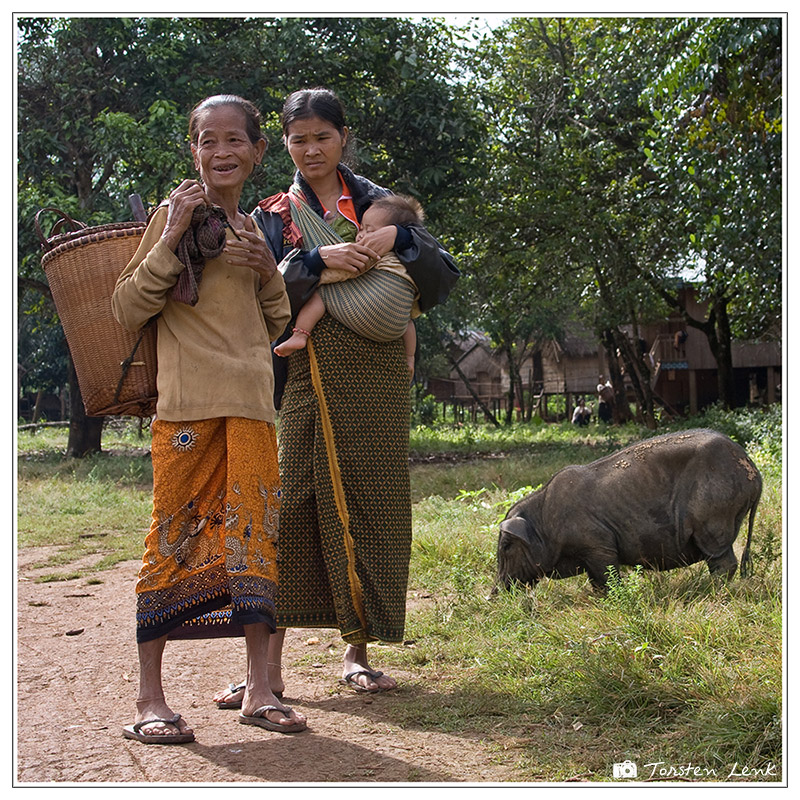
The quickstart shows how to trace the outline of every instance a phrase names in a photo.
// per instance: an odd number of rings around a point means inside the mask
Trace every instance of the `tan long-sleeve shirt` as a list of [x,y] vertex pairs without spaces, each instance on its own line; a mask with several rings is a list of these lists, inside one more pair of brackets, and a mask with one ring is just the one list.
[[206,263],[199,289],[199,299],[195,307],[173,301],[169,294],[184,266],[175,254],[160,238],[166,223],[167,210],[165,206],[154,213],[136,253],[117,281],[112,300],[113,315],[127,330],[136,331],[157,313],[158,397],[156,413],[158,418],[171,421],[185,421],[232,416],[273,422],[274,418],[273,393],[274,383],[270,342],[280,337],[290,318],[290,308],[282,275],[278,272],[259,290],[260,276],[250,268],[227,264],[225,253]]

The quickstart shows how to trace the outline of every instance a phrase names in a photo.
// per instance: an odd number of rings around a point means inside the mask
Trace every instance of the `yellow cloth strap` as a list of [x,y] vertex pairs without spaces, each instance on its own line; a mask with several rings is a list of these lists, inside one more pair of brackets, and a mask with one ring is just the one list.
[[354,543],[349,530],[349,517],[332,428],[313,345],[309,338],[307,346],[312,381],[318,400],[323,433],[335,500],[343,531],[343,536],[348,565],[348,572],[352,602],[364,630],[367,629],[362,597],[362,588],[355,567]]

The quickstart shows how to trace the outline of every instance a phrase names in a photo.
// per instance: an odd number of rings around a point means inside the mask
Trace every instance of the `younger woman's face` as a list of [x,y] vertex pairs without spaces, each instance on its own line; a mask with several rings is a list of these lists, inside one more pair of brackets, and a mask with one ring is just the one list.
[[289,125],[285,140],[287,149],[295,165],[305,179],[312,183],[316,180],[327,178],[334,171],[341,160],[347,137],[347,127],[342,134],[333,124],[315,116],[307,119],[296,120]]
[[233,104],[212,108],[202,114],[199,120],[197,141],[191,145],[195,165],[207,189],[221,191],[242,186],[253,170],[255,165],[261,162],[266,145],[263,139],[252,143],[246,131],[246,121],[243,112]]

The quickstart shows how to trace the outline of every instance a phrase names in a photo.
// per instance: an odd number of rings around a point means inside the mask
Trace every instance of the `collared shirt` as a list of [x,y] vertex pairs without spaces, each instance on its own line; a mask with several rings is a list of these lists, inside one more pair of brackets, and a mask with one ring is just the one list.
[[[357,218],[351,193],[340,172],[337,171],[342,188],[342,193],[337,201],[336,208],[339,214],[340,214],[351,222],[358,228],[360,228]],[[330,224],[332,220],[337,214],[325,208],[324,220]]]

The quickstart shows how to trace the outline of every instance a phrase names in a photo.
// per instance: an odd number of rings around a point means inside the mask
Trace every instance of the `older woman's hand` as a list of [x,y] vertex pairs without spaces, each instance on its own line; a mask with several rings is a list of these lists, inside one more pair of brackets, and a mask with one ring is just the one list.
[[190,226],[194,209],[199,205],[211,203],[202,185],[197,180],[185,180],[169,194],[167,222],[161,237],[171,250],[175,251],[184,233]]
[[331,245],[320,246],[319,253],[327,268],[344,270],[349,272],[362,273],[371,268],[381,255],[368,246],[360,243],[350,242]]
[[264,240],[256,231],[255,221],[249,216],[245,216],[245,229],[235,230],[236,235],[240,238],[234,240],[228,239],[225,250],[227,257],[227,262],[233,265],[247,267],[259,274],[260,278],[260,286],[263,287],[274,275],[277,269],[276,261],[272,252]]

